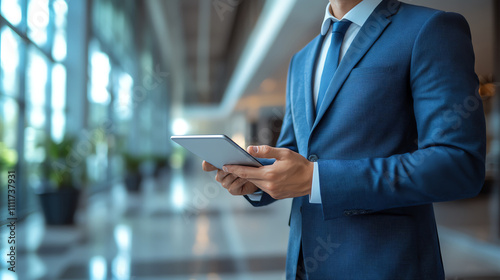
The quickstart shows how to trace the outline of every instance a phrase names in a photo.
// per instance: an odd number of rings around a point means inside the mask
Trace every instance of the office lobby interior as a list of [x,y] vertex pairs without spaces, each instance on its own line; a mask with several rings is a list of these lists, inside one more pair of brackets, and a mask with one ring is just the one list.
[[[214,172],[202,172],[202,160],[171,140],[172,135],[225,134],[243,148],[252,145],[276,145],[285,113],[288,69],[291,57],[319,34],[328,0],[0,0],[0,280],[90,279],[143,280],[169,279],[176,280],[284,280],[292,199],[284,199],[265,207],[253,207],[242,196],[233,196],[216,181]],[[475,70],[479,80],[479,93],[483,103],[487,130],[486,175],[483,188],[475,198],[435,203],[434,208],[446,280],[500,280],[500,2],[493,0],[405,0],[401,2],[461,13],[469,23],[475,55]],[[15,272],[10,261],[14,251]]]

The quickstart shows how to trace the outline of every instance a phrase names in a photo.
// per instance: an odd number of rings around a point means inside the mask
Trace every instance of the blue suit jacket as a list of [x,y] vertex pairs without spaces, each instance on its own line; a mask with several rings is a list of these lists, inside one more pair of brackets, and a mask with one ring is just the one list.
[[[303,279],[443,279],[444,275],[432,203],[475,196],[482,187],[485,169],[485,128],[482,102],[477,92],[478,81],[474,71],[474,57],[468,24],[461,15],[385,0],[377,8],[361,29],[339,66],[316,117],[312,95],[315,63],[321,47],[321,36],[317,37],[291,59],[288,77],[286,112],[278,146],[291,149],[310,159],[318,161],[322,204],[310,204],[307,196],[294,198],[291,211],[290,232],[287,260],[287,279],[295,279],[299,250],[302,245],[307,274]],[[260,202],[250,202],[255,206],[263,206],[275,200],[265,193]]]

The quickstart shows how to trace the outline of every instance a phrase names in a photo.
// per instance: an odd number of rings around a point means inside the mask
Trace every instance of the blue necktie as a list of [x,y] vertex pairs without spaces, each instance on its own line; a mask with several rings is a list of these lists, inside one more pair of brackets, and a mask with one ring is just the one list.
[[333,22],[332,29],[331,44],[328,51],[323,70],[319,89],[318,96],[316,104],[316,113],[317,113],[324,98],[327,90],[337,68],[339,63],[340,51],[341,47],[345,34],[351,23],[349,20],[342,20],[342,21]]

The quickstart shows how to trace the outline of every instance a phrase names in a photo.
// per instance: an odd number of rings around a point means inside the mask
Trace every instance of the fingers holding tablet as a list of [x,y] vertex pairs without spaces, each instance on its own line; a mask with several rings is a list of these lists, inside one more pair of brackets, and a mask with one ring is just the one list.
[[207,159],[202,162],[202,169],[207,172],[217,171],[216,180],[233,195],[241,195],[252,194],[259,189],[255,184],[234,174],[229,173],[222,170],[225,165],[237,165],[259,167],[263,165],[228,137],[224,135],[188,135],[186,136],[172,136],[171,139],[203,159]]
[[228,173],[222,170],[217,170],[217,173],[215,177],[216,181],[220,183],[225,189],[227,189],[230,194],[235,195],[244,195],[251,194],[258,190],[258,187],[254,184],[245,179],[242,178],[230,173]]
[[209,172],[212,171],[218,170],[218,168],[216,168],[216,167],[209,163],[204,160],[203,159],[202,166],[203,171]]

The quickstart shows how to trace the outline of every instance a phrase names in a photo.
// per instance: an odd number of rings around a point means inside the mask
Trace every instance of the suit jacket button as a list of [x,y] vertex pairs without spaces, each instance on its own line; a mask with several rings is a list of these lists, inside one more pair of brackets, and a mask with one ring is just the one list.
[[313,154],[309,156],[308,159],[309,161],[313,162],[317,162],[318,158],[319,157],[315,154]]

